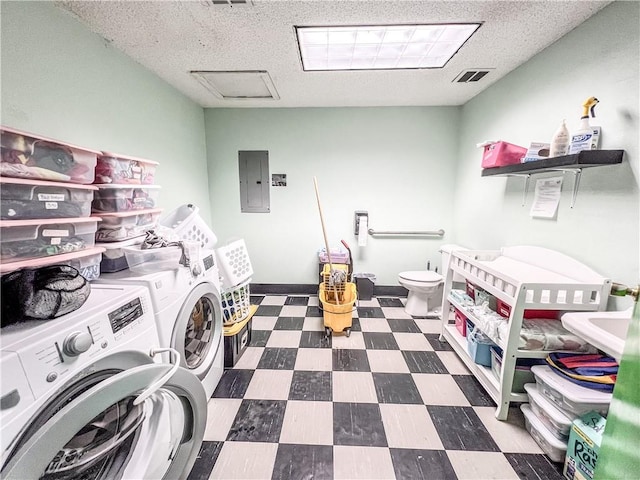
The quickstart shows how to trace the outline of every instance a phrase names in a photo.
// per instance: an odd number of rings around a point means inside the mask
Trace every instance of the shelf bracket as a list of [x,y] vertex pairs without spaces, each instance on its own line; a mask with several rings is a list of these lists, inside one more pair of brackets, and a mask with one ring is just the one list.
[[525,179],[525,183],[523,193],[522,201],[522,205],[520,206],[524,207],[525,205],[530,183],[531,174],[519,174],[516,173],[512,174],[506,174],[507,176],[520,177],[524,177]]
[[525,184],[523,193],[522,204],[521,206],[524,207],[526,203],[526,200],[530,184],[530,180],[531,176],[532,175],[528,174],[526,175],[525,176]]
[[574,207],[578,192],[581,178],[582,168],[575,168],[565,169],[559,168],[557,169],[552,169],[555,171],[559,171],[564,173],[569,172],[574,174],[574,183],[573,187],[572,198],[570,208]]
[[574,207],[580,182],[582,169],[575,169],[574,171],[573,169],[574,177],[574,182],[572,198],[570,208]]

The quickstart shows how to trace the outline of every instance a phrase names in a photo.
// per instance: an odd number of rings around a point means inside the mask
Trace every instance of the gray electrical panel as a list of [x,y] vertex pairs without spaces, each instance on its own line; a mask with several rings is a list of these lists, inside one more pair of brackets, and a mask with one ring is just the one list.
[[270,200],[269,191],[270,187],[269,176],[268,151],[238,151],[241,208],[241,212],[250,213],[266,213],[270,212]]

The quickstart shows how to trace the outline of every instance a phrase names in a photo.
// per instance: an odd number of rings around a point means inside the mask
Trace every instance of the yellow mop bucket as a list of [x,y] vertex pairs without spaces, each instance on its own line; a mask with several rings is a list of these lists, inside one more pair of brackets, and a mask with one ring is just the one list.
[[[339,305],[335,303],[334,294],[331,290],[332,286],[327,290],[324,283],[319,285],[319,299],[322,304],[325,333],[328,337],[332,331],[339,332],[345,331],[347,337],[351,332],[353,307],[357,299],[356,284],[347,281],[344,285],[344,291],[339,291],[338,296],[340,301]],[[328,296],[332,297],[329,300]]]

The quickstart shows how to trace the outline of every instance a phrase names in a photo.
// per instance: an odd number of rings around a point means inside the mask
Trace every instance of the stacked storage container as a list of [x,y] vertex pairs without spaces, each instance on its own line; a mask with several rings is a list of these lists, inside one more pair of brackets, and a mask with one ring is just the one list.
[[536,383],[525,384],[524,388],[528,394],[530,404],[521,405],[521,409],[525,417],[526,428],[542,449],[553,462],[564,462],[572,423],[576,419],[589,412],[595,411],[602,415],[606,416],[612,398],[612,394],[580,386],[575,384],[553,372],[549,366],[543,365],[539,365],[531,367]]
[[158,163],[154,161],[107,152],[103,152],[98,155],[94,185],[97,189],[91,206],[93,214],[102,218],[95,235],[96,243],[105,249],[101,265],[102,272],[115,272],[127,269],[129,265],[125,256],[125,249],[141,243],[147,230],[155,228],[162,210],[157,208],[160,186],[154,184],[155,172]]
[[62,264],[74,267],[88,280],[93,280],[99,276],[99,265],[103,249],[95,246],[95,235],[100,218],[90,217],[92,200],[97,189],[92,185],[98,152],[6,127],[0,126],[1,145],[0,176],[1,213],[0,220],[0,274],[27,267],[35,268],[47,265]]

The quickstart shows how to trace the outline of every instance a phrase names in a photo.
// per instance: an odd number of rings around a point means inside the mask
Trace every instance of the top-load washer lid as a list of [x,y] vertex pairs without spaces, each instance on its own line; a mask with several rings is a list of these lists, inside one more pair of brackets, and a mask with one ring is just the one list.
[[439,274],[432,271],[407,271],[399,273],[399,277],[406,280],[415,282],[432,283],[441,281],[444,278]]

